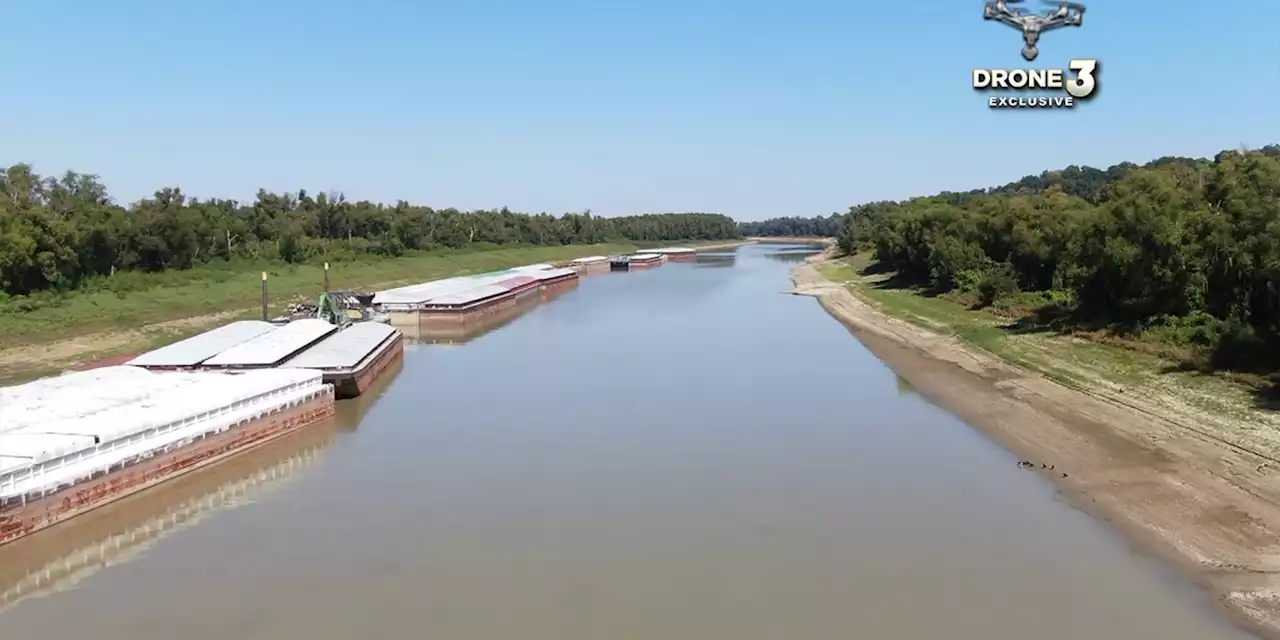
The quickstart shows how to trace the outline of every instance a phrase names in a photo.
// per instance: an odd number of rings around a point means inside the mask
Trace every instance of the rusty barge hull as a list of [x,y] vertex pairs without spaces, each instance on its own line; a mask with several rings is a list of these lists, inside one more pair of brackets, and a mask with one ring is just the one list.
[[434,307],[429,305],[416,312],[402,312],[393,314],[393,324],[408,328],[419,336],[453,330],[467,326],[495,323],[518,309],[525,309],[531,302],[548,300],[579,285],[579,274],[574,273],[565,276],[531,283],[505,293],[464,305],[448,307]]
[[95,509],[239,454],[249,451],[333,416],[335,401],[333,386],[326,385],[304,398],[270,410],[253,419],[216,433],[210,433],[117,463],[109,470],[84,481],[17,503],[11,502],[0,510],[0,546],[49,528]]
[[403,334],[397,332],[377,349],[363,362],[353,368],[322,370],[323,381],[334,386],[336,398],[340,400],[358,397],[371,387],[382,374],[397,361],[403,357]]

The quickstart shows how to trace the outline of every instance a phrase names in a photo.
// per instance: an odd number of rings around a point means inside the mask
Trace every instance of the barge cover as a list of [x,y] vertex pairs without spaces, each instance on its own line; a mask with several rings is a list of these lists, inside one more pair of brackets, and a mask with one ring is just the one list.
[[172,368],[193,367],[231,348],[275,330],[277,326],[267,322],[256,320],[245,320],[231,323],[140,355],[124,364],[143,367]]
[[322,340],[286,362],[284,367],[315,369],[353,369],[373,353],[389,339],[400,332],[388,324],[373,322],[357,323]]
[[290,322],[269,332],[235,346],[207,360],[202,364],[212,367],[268,367],[276,365],[293,355],[337,331],[339,327],[322,320],[309,318]]

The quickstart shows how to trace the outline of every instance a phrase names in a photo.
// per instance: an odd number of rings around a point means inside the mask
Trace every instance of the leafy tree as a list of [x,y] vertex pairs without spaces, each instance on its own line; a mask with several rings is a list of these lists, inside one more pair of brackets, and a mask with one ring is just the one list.
[[39,176],[26,164],[0,169],[0,298],[74,289],[121,272],[182,270],[217,261],[276,260],[293,263],[316,259],[335,261],[363,256],[396,256],[411,251],[500,245],[597,243],[610,240],[669,242],[688,240],[716,240],[742,237],[735,221],[725,215],[702,213],[667,213],[605,218],[587,212],[559,215],[514,213],[507,209],[462,212],[397,202],[393,205],[349,201],[340,193],[272,193],[261,189],[252,203],[189,198],[178,188],[166,188],[126,208],[114,203],[96,176],[68,172],[58,179]]
[[850,207],[836,238],[844,251],[872,250],[882,263],[939,290],[973,295],[979,304],[990,304],[1019,292],[1035,293],[1048,306],[1063,307],[1080,323],[1139,333],[1154,327],[1175,327],[1186,342],[1199,348],[1205,366],[1244,368],[1272,372],[1280,369],[1280,144],[1257,149],[1224,151],[1211,160],[1165,156],[1141,166],[1125,162],[1105,169],[1075,166],[1024,178],[1000,187]]

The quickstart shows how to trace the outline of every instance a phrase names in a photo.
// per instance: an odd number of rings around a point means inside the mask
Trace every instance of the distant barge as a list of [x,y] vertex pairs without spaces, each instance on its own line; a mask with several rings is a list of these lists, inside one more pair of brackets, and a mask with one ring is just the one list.
[[668,248],[652,249],[647,252],[657,254],[664,256],[668,261],[675,262],[692,262],[697,260],[697,252],[694,248],[680,247],[666,247]]
[[572,260],[569,267],[573,269],[580,275],[586,275],[606,272],[610,271],[610,258],[606,256],[590,256]]
[[303,369],[264,369],[238,373],[204,372],[154,372],[131,366],[111,366],[37,381],[0,390],[6,410],[0,416],[0,546],[194,470],[254,448],[334,415],[335,393],[319,371]]
[[381,292],[374,296],[374,307],[389,314],[393,326],[401,327],[415,335],[475,322],[493,316],[501,316],[533,298],[544,297],[576,287],[579,282],[578,272],[571,268],[558,268],[548,264],[538,264],[497,272],[439,280]]
[[665,258],[662,254],[652,253],[639,253],[631,255],[617,256],[611,257],[611,271],[628,271],[651,268],[660,266],[665,262]]

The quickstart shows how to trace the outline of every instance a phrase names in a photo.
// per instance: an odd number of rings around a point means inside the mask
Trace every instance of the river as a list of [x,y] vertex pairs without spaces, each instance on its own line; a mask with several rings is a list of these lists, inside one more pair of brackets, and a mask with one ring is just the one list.
[[556,640],[845,638],[1057,640],[1143,638],[1211,640],[1248,637],[1218,620],[1207,598],[1149,559],[1136,555],[1105,526],[1064,503],[1041,476],[1016,469],[1016,459],[913,392],[810,298],[787,296],[789,268],[806,253],[795,248],[758,245],[649,271],[585,277],[580,287],[462,345],[412,344],[394,381],[344,408],[336,421],[0,550],[0,637],[114,640],[229,640],[424,638]]

